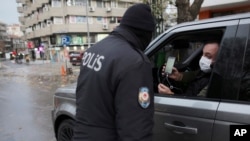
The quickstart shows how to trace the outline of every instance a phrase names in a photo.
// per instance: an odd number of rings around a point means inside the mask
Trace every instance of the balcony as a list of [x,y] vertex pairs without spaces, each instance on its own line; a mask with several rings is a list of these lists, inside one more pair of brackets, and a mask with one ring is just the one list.
[[16,3],[20,3],[25,4],[26,0],[16,0]]
[[20,18],[19,16],[19,22],[23,24],[24,24],[25,19],[24,18],[22,15]]
[[53,33],[57,34],[64,33],[68,33],[68,29],[66,25],[64,24],[54,24],[50,26],[51,30],[51,35]]
[[30,8],[32,12],[33,11],[37,11],[37,8],[42,6],[41,5],[39,2],[36,2],[32,4]]
[[[119,17],[125,13],[126,9],[124,8],[109,8],[111,9],[106,8],[105,11],[107,14],[107,16],[110,16]],[[109,10],[111,11],[108,11]]]
[[18,14],[19,13],[23,13],[24,11],[23,7],[17,7]]
[[86,15],[86,7],[84,6],[68,6],[63,8],[65,9],[64,12],[65,12],[64,15],[75,15],[77,13],[79,15]]
[[46,28],[42,28],[38,30],[34,31],[34,37],[36,38],[37,37],[41,37],[51,35],[50,28],[51,27],[44,27]]
[[29,32],[31,33],[27,33],[25,34],[26,38],[26,39],[30,39],[34,38],[34,32]]
[[63,8],[59,7],[51,7],[49,11],[49,13],[51,17],[54,16],[63,16],[64,14]]
[[39,3],[44,4],[49,3],[49,0],[40,0]]
[[38,15],[38,21],[41,22],[45,20],[50,19],[50,12],[48,11],[47,11],[43,12],[43,13]]
[[26,29],[26,28],[23,24],[21,27],[21,31],[23,31],[23,33]]

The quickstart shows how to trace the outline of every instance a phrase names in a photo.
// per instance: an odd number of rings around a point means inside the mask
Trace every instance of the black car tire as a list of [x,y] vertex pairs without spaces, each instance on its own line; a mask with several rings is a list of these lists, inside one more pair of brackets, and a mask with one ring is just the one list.
[[63,121],[62,122],[59,126],[57,136],[57,141],[71,141],[73,138],[73,132],[74,120],[70,119],[67,119]]

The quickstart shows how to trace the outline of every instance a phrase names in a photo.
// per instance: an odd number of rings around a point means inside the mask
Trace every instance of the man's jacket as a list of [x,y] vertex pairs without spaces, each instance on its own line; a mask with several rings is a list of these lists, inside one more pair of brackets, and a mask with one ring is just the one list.
[[[121,27],[118,27],[107,37],[85,51],[78,80],[76,94],[76,103],[77,107],[76,116],[76,122],[74,132],[74,141],[151,141],[152,139],[153,116],[154,108],[153,104],[154,100],[153,93],[153,81],[150,62],[149,60],[140,49],[142,45],[135,35],[128,30]],[[141,89],[146,90],[146,95],[149,94],[149,102],[141,104],[138,97]]]

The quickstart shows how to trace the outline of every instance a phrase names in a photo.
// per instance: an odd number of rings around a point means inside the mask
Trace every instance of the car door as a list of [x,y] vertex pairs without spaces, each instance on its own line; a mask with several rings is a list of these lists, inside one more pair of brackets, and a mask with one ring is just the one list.
[[196,99],[180,98],[156,96],[155,99],[155,116],[154,137],[154,141],[164,141],[168,140],[175,141],[201,141],[199,140],[206,141],[210,141],[211,139],[214,119],[219,102],[217,101],[200,100]]
[[[219,106],[220,100],[220,96],[214,97],[194,97],[179,95],[166,95],[158,94],[156,89],[155,98],[155,114],[154,118],[155,124],[154,129],[154,141],[165,141],[169,140],[174,141],[211,141],[213,134],[213,128],[215,120],[217,110]],[[212,36],[218,36],[217,32],[213,34],[213,28],[209,25],[218,25],[221,23],[213,23],[211,24],[206,24],[203,26],[198,25],[199,29],[196,30],[195,27],[187,27],[188,31],[182,31],[178,29],[178,32],[173,34],[170,38],[178,38],[179,34],[184,34],[181,38],[192,38],[194,41],[196,37],[198,41],[204,41],[206,37],[207,39]],[[221,39],[223,41],[224,37],[224,33],[231,32],[235,32],[236,30],[235,26],[232,25],[236,24],[237,26],[238,21],[236,20],[231,23],[222,24],[221,29],[223,32]],[[197,32],[197,34],[187,34],[185,37],[185,34],[191,32]],[[187,62],[192,54],[187,58],[185,62]],[[199,44],[199,42],[195,42],[194,44]],[[164,42],[169,42],[167,41],[161,41]],[[178,58],[180,54],[178,54]]]
[[230,125],[250,124],[250,35],[250,19],[241,19],[239,25],[236,35],[236,38],[234,38],[234,33],[229,33],[225,42],[226,42],[222,48],[220,56],[217,63],[215,67],[216,72],[218,72],[212,80],[211,80],[214,85],[211,86],[213,91],[212,93],[216,93],[215,90],[222,94],[222,99],[219,105],[214,126],[212,141],[230,141]]

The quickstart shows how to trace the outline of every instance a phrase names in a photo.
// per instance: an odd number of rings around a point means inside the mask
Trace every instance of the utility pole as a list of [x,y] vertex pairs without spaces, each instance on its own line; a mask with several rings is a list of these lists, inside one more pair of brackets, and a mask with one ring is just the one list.
[[86,22],[87,28],[87,36],[88,48],[90,48],[90,40],[89,27],[88,16],[89,18],[88,14],[89,6],[88,0],[86,0],[86,9],[85,7],[86,11],[86,20],[87,24]]

